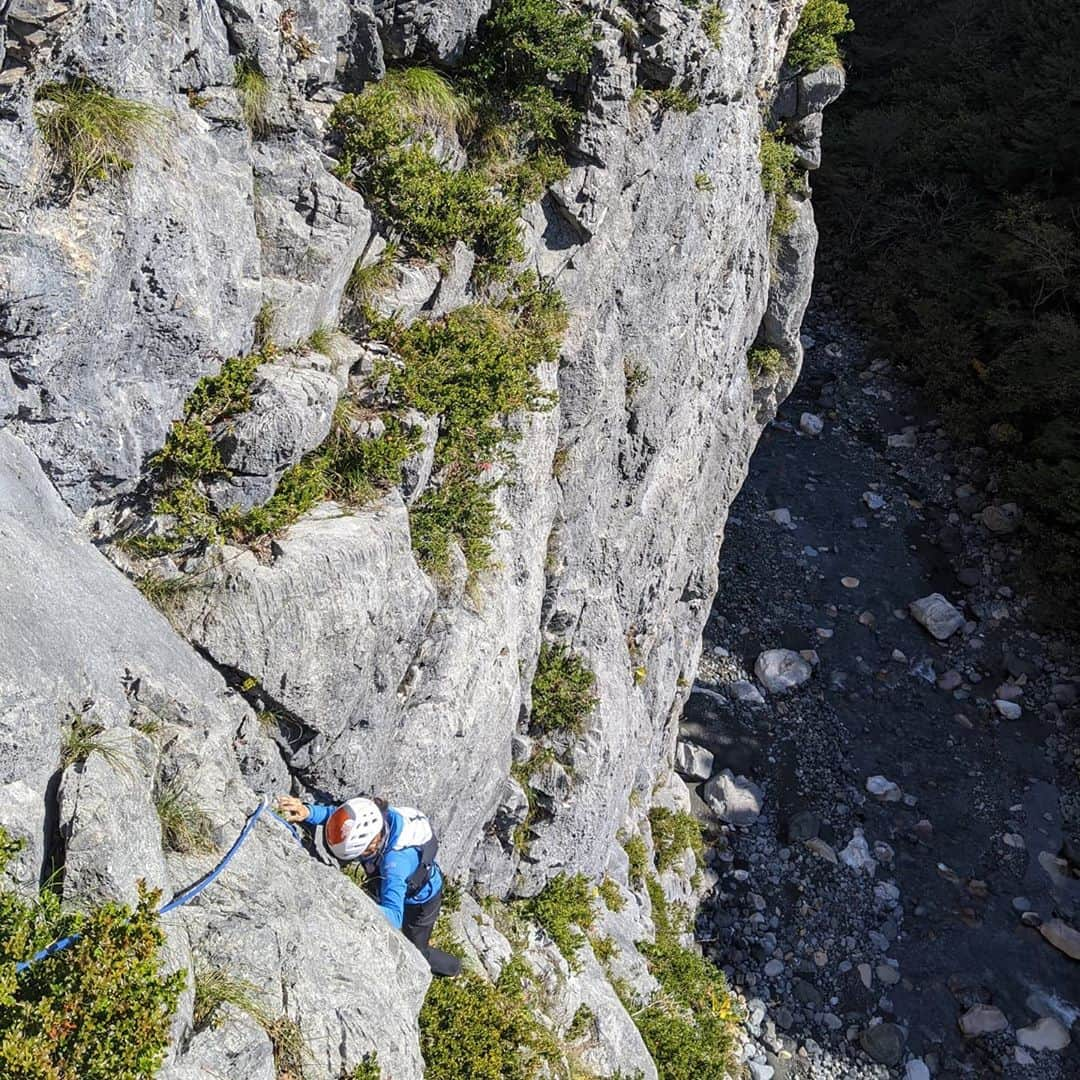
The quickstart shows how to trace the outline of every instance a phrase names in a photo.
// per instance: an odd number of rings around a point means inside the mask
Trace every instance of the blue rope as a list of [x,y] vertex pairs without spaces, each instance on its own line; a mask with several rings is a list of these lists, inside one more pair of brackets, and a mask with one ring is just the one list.
[[[242,830],[226,854],[212,870],[192,885],[178,894],[158,910],[158,915],[162,916],[192,901],[219,877],[243,844],[265,809],[290,831],[299,844],[303,842],[299,831],[289,822],[269,808],[265,797],[248,817]],[[54,942],[26,961],[18,962],[15,967],[16,973],[21,973],[34,964],[69,947],[83,937],[80,932]]]

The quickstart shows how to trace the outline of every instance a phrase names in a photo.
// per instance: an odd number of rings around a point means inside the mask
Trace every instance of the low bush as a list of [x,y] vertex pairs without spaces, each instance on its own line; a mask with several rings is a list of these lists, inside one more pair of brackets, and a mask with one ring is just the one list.
[[704,853],[700,822],[690,814],[684,811],[675,812],[663,807],[653,807],[649,813],[657,869],[662,872],[674,866],[679,856],[689,848],[694,854],[696,862],[700,867]]
[[[20,1080],[152,1080],[165,1058],[172,1016],[186,979],[182,971],[163,976],[158,969],[159,952],[165,941],[155,912],[161,895],[141,889],[135,909],[110,901],[88,912],[61,911],[59,898],[46,890],[34,903],[9,892],[0,893],[0,1075]],[[78,933],[83,936],[62,952],[42,960],[18,975],[14,965],[62,936]],[[0,828],[0,874],[18,848]]]
[[531,724],[534,730],[541,733],[567,732],[579,736],[583,731],[587,717],[599,700],[594,696],[595,676],[580,655],[569,652],[564,644],[550,645],[544,642],[541,646],[536,672],[533,678]]
[[719,4],[713,3],[703,9],[701,19],[701,27],[714,48],[720,48],[723,40],[723,34],[727,20],[727,14]]
[[669,87],[649,91],[650,96],[657,102],[662,110],[690,114],[696,112],[700,104],[698,99],[679,88],[673,87]]
[[72,193],[85,187],[91,179],[105,179],[112,174],[129,169],[139,149],[156,143],[162,131],[164,114],[158,109],[145,103],[111,95],[87,79],[81,78],[67,83],[47,83],[36,92],[33,114],[35,123],[46,145],[71,184]]
[[453,979],[436,979],[431,982],[419,1019],[421,1049],[424,1059],[426,1080],[528,1080],[540,1076],[544,1053],[551,1040],[531,1010],[526,998],[527,968],[520,960],[511,959],[495,984],[469,970]]
[[493,550],[493,536],[503,526],[491,497],[498,483],[481,481],[458,470],[442,478],[437,485],[427,489],[413,505],[410,512],[410,525],[413,548],[422,567],[442,579],[450,570],[451,545],[455,543],[461,548],[470,576],[481,573],[490,567]]
[[616,987],[641,1034],[657,1068],[660,1080],[722,1080],[728,1073],[739,1015],[721,971],[694,949],[681,946],[678,936],[685,931],[688,920],[684,913],[671,910],[655,877],[647,882],[656,930],[655,942],[636,943],[661,989],[648,1000],[634,1001],[626,985]]
[[617,913],[624,909],[626,901],[619,886],[611,877],[605,877],[598,887],[598,892],[608,910]]
[[369,1052],[355,1065],[353,1069],[343,1074],[342,1080],[382,1080],[383,1073],[378,1061],[378,1056],[376,1052]]
[[764,376],[773,376],[779,374],[785,366],[783,356],[776,347],[753,346],[747,353],[747,367],[752,379],[758,379]]
[[521,902],[521,911],[546,931],[573,970],[580,970],[580,961],[577,956],[578,951],[585,942],[583,931],[589,931],[594,926],[593,889],[584,874],[568,875],[561,873],[548,881],[539,894]]
[[848,5],[840,0],[808,0],[802,12],[796,29],[790,40],[786,61],[794,70],[804,72],[813,71],[828,64],[840,62],[842,56],[838,41],[839,37],[854,30],[854,23],[849,16]]
[[624,841],[623,846],[629,860],[629,879],[632,885],[639,886],[644,884],[649,869],[647,848],[644,839],[639,835],[635,834]]

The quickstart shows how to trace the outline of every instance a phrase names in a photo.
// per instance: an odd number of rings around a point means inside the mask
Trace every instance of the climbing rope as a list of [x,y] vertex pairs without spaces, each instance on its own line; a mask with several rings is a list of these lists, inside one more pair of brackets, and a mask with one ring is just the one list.
[[[264,811],[268,813],[290,831],[298,843],[303,843],[299,830],[269,807],[268,799],[264,796],[258,805],[248,817],[240,833],[226,854],[212,870],[160,908],[157,914],[162,916],[191,902],[217,879],[240,849]],[[62,951],[79,940],[83,936],[77,933],[54,942],[27,960],[16,963],[16,973],[21,973],[37,962]]]

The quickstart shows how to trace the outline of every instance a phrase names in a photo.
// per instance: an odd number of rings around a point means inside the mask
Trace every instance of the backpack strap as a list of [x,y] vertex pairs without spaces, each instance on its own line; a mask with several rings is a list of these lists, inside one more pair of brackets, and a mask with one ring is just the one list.
[[438,851],[438,842],[433,833],[429,840],[414,849],[419,853],[419,863],[416,869],[406,880],[407,891],[406,898],[411,898],[423,889],[429,882]]

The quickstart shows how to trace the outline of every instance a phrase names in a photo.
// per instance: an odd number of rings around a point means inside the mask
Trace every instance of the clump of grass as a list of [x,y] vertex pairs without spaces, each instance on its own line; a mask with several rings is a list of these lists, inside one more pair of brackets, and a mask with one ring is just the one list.
[[91,179],[103,179],[132,167],[133,159],[140,149],[152,144],[160,137],[164,115],[161,110],[145,103],[112,95],[85,78],[79,78],[67,83],[46,83],[35,94],[34,121],[50,151],[71,184],[72,193],[84,188]]
[[182,854],[209,853],[216,850],[213,824],[206,812],[199,806],[185,786],[177,779],[160,786],[155,796],[155,807],[160,822],[162,843],[166,850]]
[[629,860],[629,879],[632,885],[640,886],[645,882],[648,870],[648,854],[644,839],[639,835],[635,834],[624,841],[623,846]]
[[183,574],[167,576],[155,571],[151,571],[136,579],[134,583],[136,587],[148,601],[160,610],[167,612],[175,602],[178,597],[195,588],[196,584],[192,576]]
[[694,179],[695,188],[700,191],[707,192],[711,192],[715,190],[714,183],[707,173],[703,172],[696,172]]
[[103,725],[76,712],[71,716],[69,724],[64,731],[61,738],[60,763],[62,770],[74,765],[83,765],[92,754],[98,754],[115,771],[128,771],[130,767],[129,756],[111,737]]
[[772,377],[778,375],[785,367],[783,356],[776,347],[755,346],[747,351],[747,367],[752,379],[757,380],[765,376]]
[[521,910],[546,931],[573,970],[580,970],[581,962],[576,954],[586,940],[582,932],[592,929],[595,921],[592,890],[584,874],[568,875],[561,873],[548,881],[541,892],[534,897],[521,902]]
[[675,812],[663,807],[653,807],[649,812],[657,869],[662,872],[674,866],[678,856],[688,849],[692,850],[699,867],[704,855],[704,847],[700,823],[690,814],[684,811]]
[[648,383],[649,375],[648,368],[640,362],[627,356],[623,361],[625,385],[625,395],[628,400]]
[[572,1042],[582,1038],[590,1029],[595,1019],[595,1015],[592,1009],[583,1002],[576,1010],[566,1031],[566,1039]]
[[320,353],[332,359],[336,356],[335,339],[335,329],[327,324],[320,324],[312,332],[304,345],[308,350]]
[[618,948],[613,938],[609,936],[599,936],[591,939],[591,945],[595,956],[601,964],[608,964],[618,953]]
[[230,1005],[241,1010],[264,1026],[269,1022],[268,1015],[258,1000],[258,988],[250,982],[239,977],[222,967],[196,966],[194,981],[193,1026],[196,1031],[217,1027],[220,1022],[219,1012],[223,1006]]
[[543,643],[532,685],[532,704],[531,723],[534,730],[546,734],[563,731],[579,736],[584,729],[586,719],[599,700],[594,696],[595,676],[581,656],[569,652],[564,644],[551,645]]
[[268,79],[254,59],[242,58],[236,62],[234,84],[239,100],[244,121],[253,135],[259,137],[268,133],[270,128],[268,113],[271,97],[271,87]]
[[382,1080],[382,1071],[378,1061],[378,1053],[373,1051],[365,1054],[361,1060],[347,1073],[343,1074],[342,1080]]
[[276,305],[269,300],[264,300],[255,316],[253,330],[256,350],[263,350],[272,345],[273,341],[273,327],[276,314]]
[[394,97],[396,106],[405,119],[424,123],[429,126],[451,132],[468,123],[471,113],[469,101],[457,92],[448,78],[439,71],[423,65],[412,65],[388,69],[382,84]]
[[667,87],[660,89],[655,89],[648,92],[664,111],[672,111],[687,114],[691,114],[697,111],[700,103],[698,99],[678,87]]
[[794,70],[804,72],[816,70],[826,65],[841,62],[842,55],[837,38],[854,30],[854,23],[850,17],[848,5],[840,0],[809,0],[802,12],[796,29],[790,41],[786,61]]
[[393,286],[397,279],[394,263],[398,253],[398,244],[388,242],[374,261],[364,264],[362,259],[358,259],[350,274],[345,291],[349,298],[362,305],[370,305],[379,294]]
[[706,35],[713,47],[719,49],[722,43],[723,35],[727,20],[727,14],[719,4],[713,3],[703,9],[701,19],[702,30]]
[[611,877],[605,877],[598,887],[598,892],[607,909],[616,913],[624,909],[626,902],[618,885]]
[[272,1044],[275,1063],[279,1078],[302,1078],[309,1063],[311,1055],[303,1037],[303,1033],[297,1021],[286,1015],[281,1015],[264,1024],[264,1029]]

